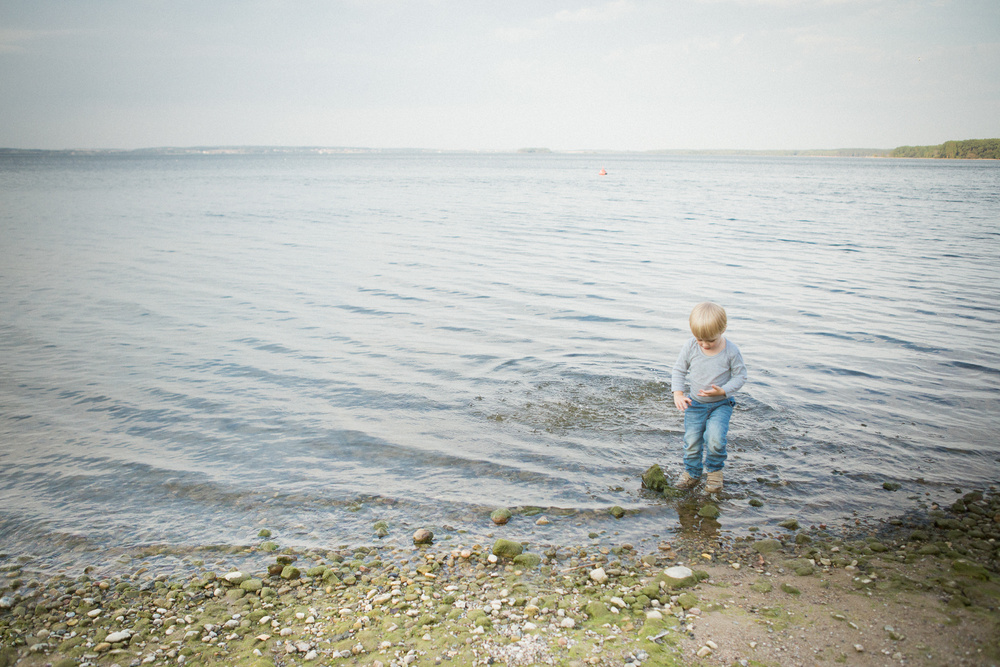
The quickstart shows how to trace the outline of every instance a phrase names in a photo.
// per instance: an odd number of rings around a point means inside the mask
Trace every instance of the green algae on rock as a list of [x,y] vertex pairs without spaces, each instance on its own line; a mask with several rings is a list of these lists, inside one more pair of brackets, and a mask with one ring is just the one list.
[[492,552],[495,556],[505,558],[513,558],[519,555],[523,552],[523,546],[518,542],[509,539],[499,538],[495,542],[492,548]]

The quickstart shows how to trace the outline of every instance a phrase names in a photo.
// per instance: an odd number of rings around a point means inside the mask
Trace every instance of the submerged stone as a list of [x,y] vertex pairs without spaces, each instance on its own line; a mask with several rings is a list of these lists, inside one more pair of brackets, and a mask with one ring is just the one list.
[[504,525],[509,521],[512,515],[509,509],[503,508],[495,509],[491,514],[491,519],[495,525]]
[[708,503],[701,508],[698,513],[699,516],[712,519],[718,518],[721,514],[721,512],[717,506],[711,503]]
[[492,553],[498,557],[511,558],[520,555],[523,551],[523,546],[518,542],[512,540],[500,538],[496,540],[492,548]]
[[541,557],[536,554],[521,553],[513,558],[514,563],[523,567],[532,568],[538,566],[541,562]]

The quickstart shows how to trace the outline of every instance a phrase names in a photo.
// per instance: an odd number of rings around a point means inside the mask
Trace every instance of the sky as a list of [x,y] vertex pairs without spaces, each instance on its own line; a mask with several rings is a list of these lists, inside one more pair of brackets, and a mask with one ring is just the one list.
[[1000,136],[1000,0],[361,0],[0,0],[0,147],[56,149],[261,145],[496,150],[543,147],[555,150],[768,149],[881,148]]

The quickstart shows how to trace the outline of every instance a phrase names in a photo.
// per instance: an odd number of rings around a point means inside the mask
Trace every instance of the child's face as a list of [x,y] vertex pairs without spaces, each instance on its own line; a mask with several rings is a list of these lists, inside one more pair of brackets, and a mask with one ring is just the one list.
[[695,338],[701,349],[708,354],[714,354],[722,350],[724,346],[724,339],[722,335],[720,335],[714,338],[710,339]]

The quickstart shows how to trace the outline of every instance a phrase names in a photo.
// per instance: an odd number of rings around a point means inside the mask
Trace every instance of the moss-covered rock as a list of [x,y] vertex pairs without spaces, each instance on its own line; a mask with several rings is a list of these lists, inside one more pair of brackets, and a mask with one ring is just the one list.
[[707,503],[698,510],[698,515],[705,518],[714,519],[718,518],[721,514],[721,512],[715,504],[711,503]]
[[778,551],[782,546],[781,542],[775,539],[768,539],[760,540],[754,543],[752,548],[760,554],[769,554]]
[[959,559],[952,562],[952,570],[957,574],[968,577],[985,581],[989,581],[990,577],[988,570],[982,566],[964,559]]
[[665,476],[662,470],[658,464],[654,464],[642,474],[642,486],[656,492],[661,492],[669,486]]
[[683,609],[687,610],[697,606],[698,604],[698,598],[690,593],[683,593],[678,596],[677,602]]
[[541,562],[541,558],[538,554],[522,553],[513,558],[514,563],[525,568],[533,568],[538,566]]
[[492,548],[492,553],[498,557],[509,558],[513,558],[519,555],[523,552],[523,546],[518,542],[507,539],[501,538],[496,540]]

